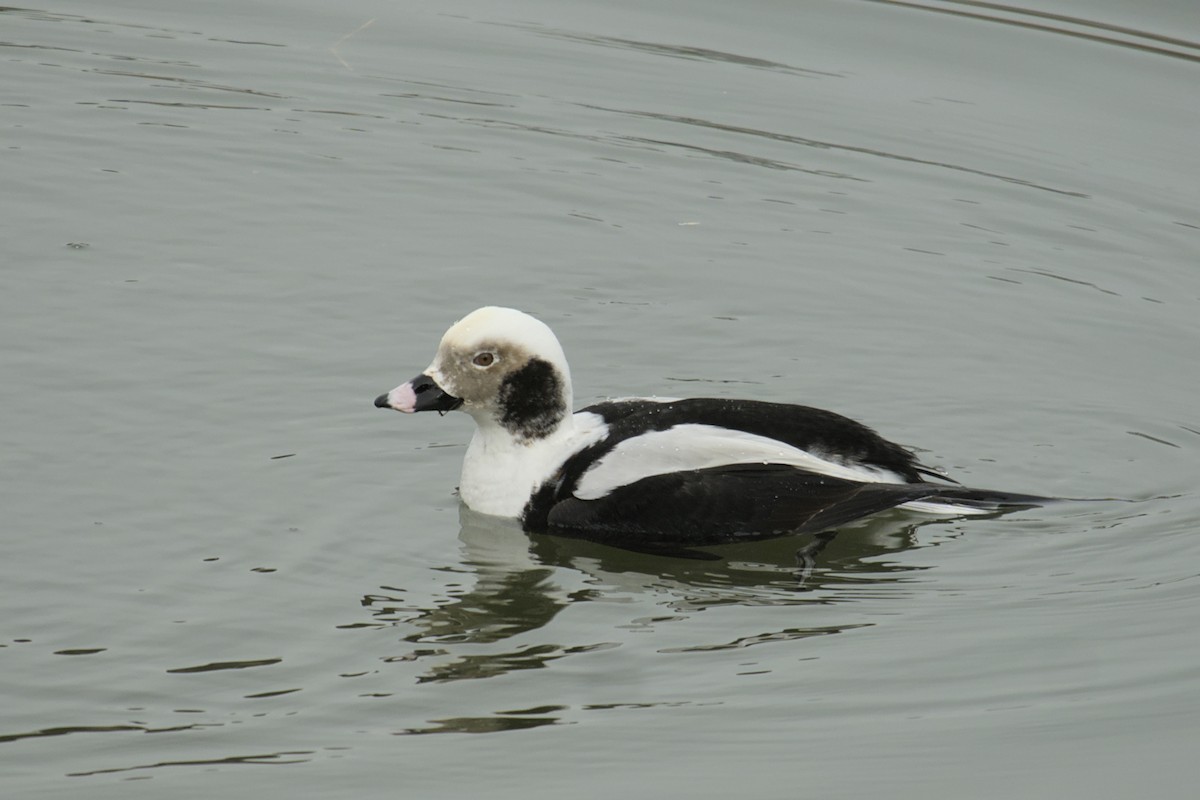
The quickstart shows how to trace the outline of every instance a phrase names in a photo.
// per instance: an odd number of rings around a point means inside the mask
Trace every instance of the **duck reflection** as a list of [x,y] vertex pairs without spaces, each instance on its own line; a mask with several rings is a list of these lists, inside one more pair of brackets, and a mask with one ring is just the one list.
[[[913,579],[923,567],[886,558],[917,546],[916,531],[931,520],[916,521],[901,512],[885,514],[819,537],[791,537],[684,552],[671,556],[633,552],[586,541],[524,532],[515,521],[480,514],[460,506],[462,559],[448,570],[470,576],[470,584],[428,609],[401,608],[382,602],[384,595],[368,595],[363,602],[379,623],[404,625],[413,630],[403,640],[423,646],[402,659],[434,663],[419,682],[489,677],[520,670],[541,668],[567,655],[620,646],[613,641],[577,645],[527,644],[508,651],[456,652],[463,645],[488,645],[546,627],[562,610],[575,603],[601,601],[620,602],[648,595],[661,614],[622,620],[620,627],[642,627],[715,607],[732,605],[759,606],[834,604],[887,591],[894,594],[894,584]],[[761,642],[837,633],[859,625],[808,627],[801,625],[781,631],[755,634],[754,643],[738,639],[727,644],[703,645],[702,649],[741,647]]]

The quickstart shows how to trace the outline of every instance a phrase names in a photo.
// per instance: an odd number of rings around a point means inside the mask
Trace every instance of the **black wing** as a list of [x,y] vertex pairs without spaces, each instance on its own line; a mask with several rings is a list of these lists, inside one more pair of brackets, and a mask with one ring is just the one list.
[[950,487],[928,484],[863,483],[815,474],[786,465],[738,464],[651,476],[620,487],[600,499],[584,500],[569,496],[552,503],[544,519],[544,532],[637,549],[710,545],[774,537],[793,533],[820,532],[909,501],[935,496]]

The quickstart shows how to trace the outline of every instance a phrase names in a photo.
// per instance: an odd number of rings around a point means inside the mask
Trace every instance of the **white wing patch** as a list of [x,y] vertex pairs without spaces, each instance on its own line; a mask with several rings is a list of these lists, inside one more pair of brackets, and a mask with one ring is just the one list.
[[734,464],[765,463],[790,465],[829,476],[864,482],[904,482],[903,477],[890,470],[845,464],[767,437],[710,425],[682,424],[663,431],[653,431],[622,441],[584,473],[574,493],[581,500],[599,499],[617,488],[647,477],[682,471],[710,468]]

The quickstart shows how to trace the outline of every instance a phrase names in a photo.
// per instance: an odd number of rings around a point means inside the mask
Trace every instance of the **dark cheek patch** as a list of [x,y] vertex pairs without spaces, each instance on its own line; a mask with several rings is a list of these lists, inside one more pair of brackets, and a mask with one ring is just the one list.
[[552,432],[567,411],[564,400],[560,376],[550,363],[534,357],[522,368],[507,376],[501,385],[499,393],[500,423],[513,434],[529,439],[541,438]]

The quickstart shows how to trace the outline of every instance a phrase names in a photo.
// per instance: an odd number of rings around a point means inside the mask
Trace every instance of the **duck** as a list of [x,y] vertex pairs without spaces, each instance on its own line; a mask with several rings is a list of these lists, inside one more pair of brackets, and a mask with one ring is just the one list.
[[474,512],[517,520],[526,532],[581,538],[626,549],[654,552],[802,534],[825,534],[854,521],[893,508],[946,516],[994,514],[1044,505],[1053,498],[967,487],[919,461],[911,450],[886,439],[862,423],[828,410],[762,399],[633,397],[604,400],[574,411],[571,373],[560,341],[545,322],[514,308],[487,306],[469,313],[447,329],[427,370],[374,399],[374,406],[404,413],[461,411],[473,418],[476,427],[465,453],[458,490],[461,501]]

